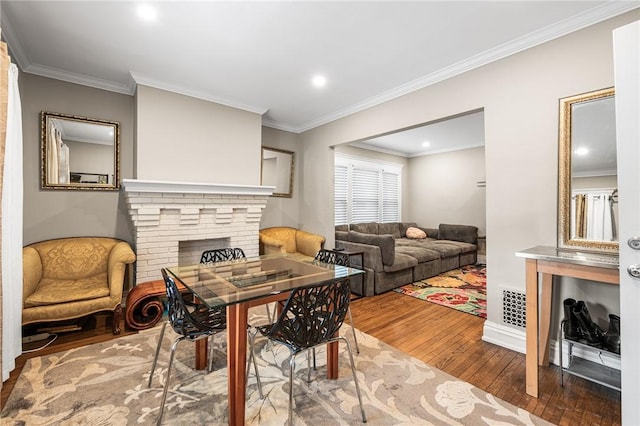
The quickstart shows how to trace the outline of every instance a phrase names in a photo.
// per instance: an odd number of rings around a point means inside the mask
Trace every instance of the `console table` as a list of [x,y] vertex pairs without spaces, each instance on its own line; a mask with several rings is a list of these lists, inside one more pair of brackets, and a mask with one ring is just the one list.
[[[619,285],[619,260],[618,255],[583,252],[572,250],[559,249],[552,247],[537,246],[526,250],[516,252],[516,256],[526,258],[526,393],[537,398],[539,393],[538,385],[539,377],[538,366],[549,366],[549,338],[552,304],[553,276],[563,276],[595,281],[610,284]],[[540,301],[539,296],[538,275],[541,283]]]

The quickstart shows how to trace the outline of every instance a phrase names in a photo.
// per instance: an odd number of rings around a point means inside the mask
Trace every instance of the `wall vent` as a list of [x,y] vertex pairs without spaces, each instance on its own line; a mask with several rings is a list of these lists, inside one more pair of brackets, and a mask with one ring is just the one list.
[[526,327],[526,295],[523,293],[507,290],[503,290],[503,323],[524,328]]

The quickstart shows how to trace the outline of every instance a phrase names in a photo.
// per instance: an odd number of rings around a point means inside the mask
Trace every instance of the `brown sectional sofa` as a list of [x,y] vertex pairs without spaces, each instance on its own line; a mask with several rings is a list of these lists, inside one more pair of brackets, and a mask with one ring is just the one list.
[[[416,223],[398,222],[396,223],[364,223],[336,226],[335,231],[336,247],[351,251],[363,251],[364,265],[353,264],[357,267],[363,267],[367,272],[362,288],[352,289],[356,293],[366,296],[383,293],[397,287],[438,275],[443,272],[463,266],[477,263],[477,242],[478,230],[476,226],[440,224],[438,229],[417,227]],[[405,233],[409,227],[419,228],[426,233],[427,237],[423,239],[408,238]],[[358,257],[353,257],[354,262],[360,263]]]

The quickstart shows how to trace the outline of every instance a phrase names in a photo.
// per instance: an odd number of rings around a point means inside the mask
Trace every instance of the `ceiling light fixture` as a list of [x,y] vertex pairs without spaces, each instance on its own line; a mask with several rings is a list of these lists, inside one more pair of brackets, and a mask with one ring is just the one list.
[[422,147],[425,147],[426,148],[430,146],[430,142],[428,141],[423,141],[422,143]]
[[588,154],[589,153],[589,149],[585,147],[580,147],[575,150],[575,154],[579,156],[584,156]]
[[316,87],[320,88],[325,86],[327,82],[326,77],[325,77],[321,75],[315,75],[312,80],[312,84]]
[[142,4],[138,6],[137,11],[138,15],[142,20],[147,21],[153,21],[157,18],[157,13],[155,9],[151,6],[147,4]]

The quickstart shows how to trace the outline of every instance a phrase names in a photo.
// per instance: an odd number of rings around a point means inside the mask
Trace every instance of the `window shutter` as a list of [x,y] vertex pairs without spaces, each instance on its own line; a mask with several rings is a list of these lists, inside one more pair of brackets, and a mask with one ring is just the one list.
[[334,217],[335,225],[370,222],[397,222],[401,221],[400,207],[401,165],[397,164],[350,156],[341,156],[336,153],[336,161],[334,165]]
[[349,224],[348,217],[348,167],[345,166],[335,165],[334,186],[334,215],[335,225]]
[[399,175],[395,173],[391,173],[382,171],[382,222],[399,222]]
[[378,171],[372,170],[366,170],[355,168],[352,171],[352,223],[371,222],[376,222],[379,218],[379,208],[380,204],[379,195],[380,175]]

